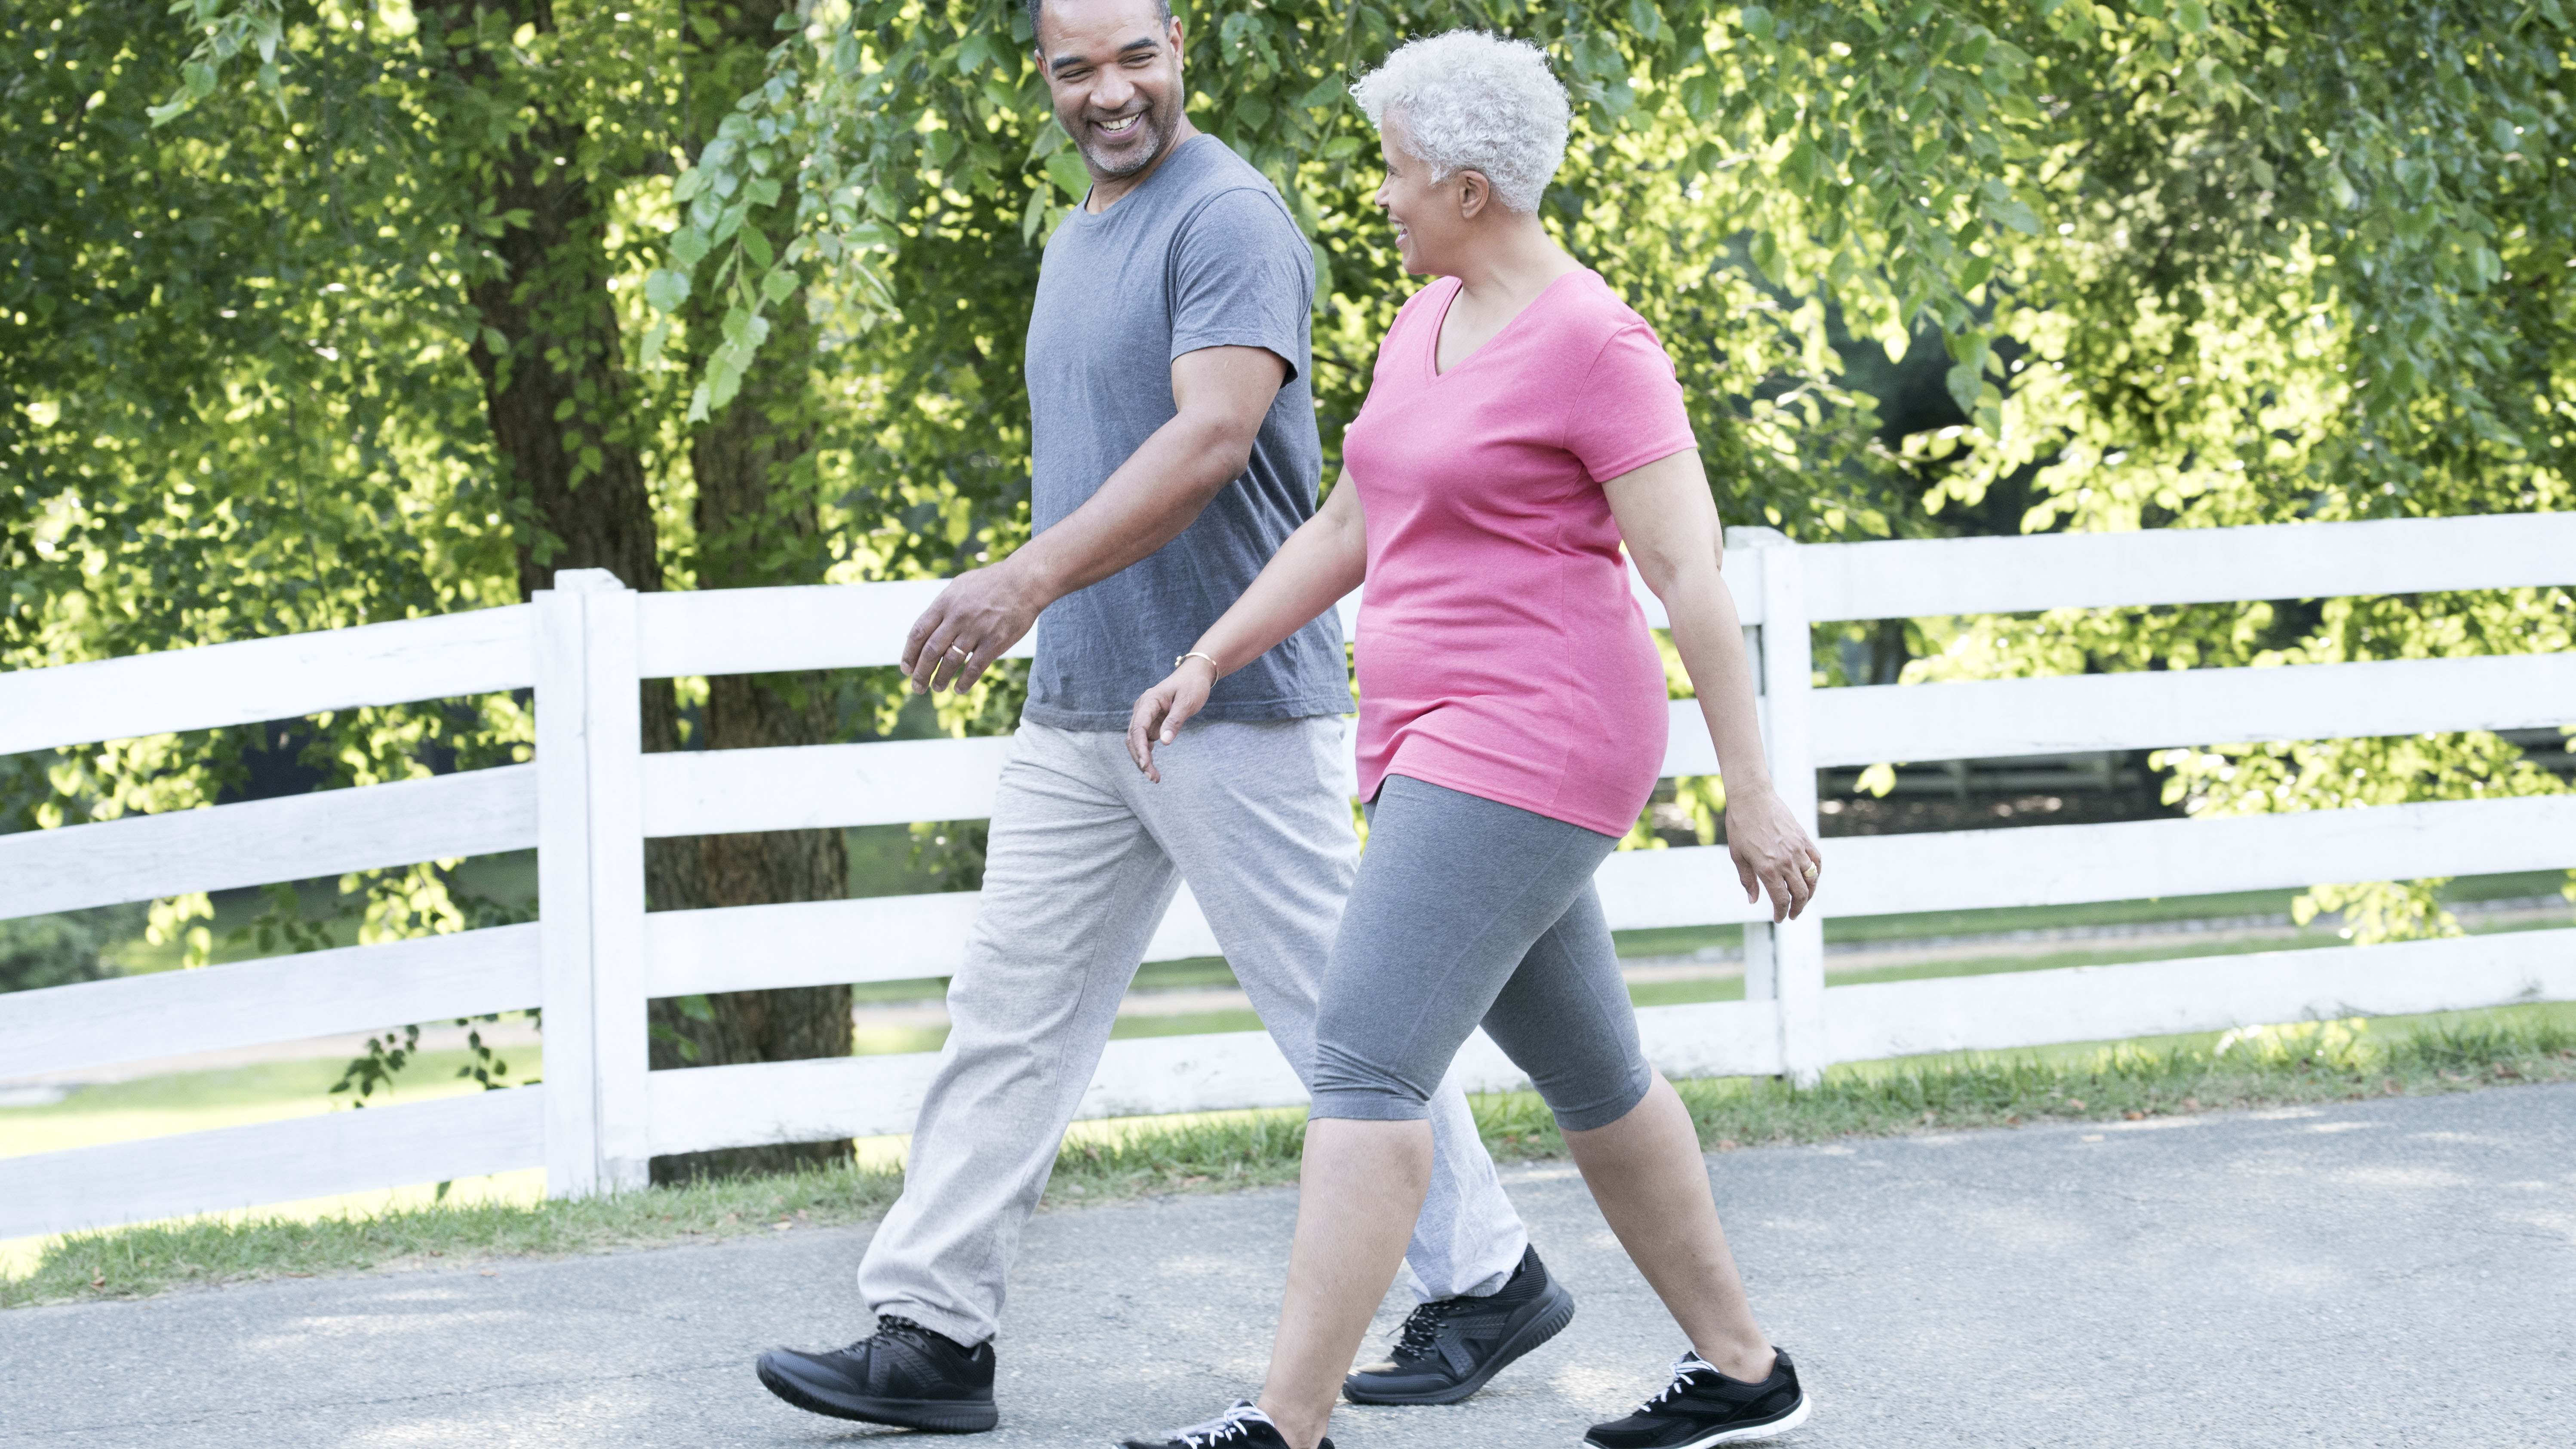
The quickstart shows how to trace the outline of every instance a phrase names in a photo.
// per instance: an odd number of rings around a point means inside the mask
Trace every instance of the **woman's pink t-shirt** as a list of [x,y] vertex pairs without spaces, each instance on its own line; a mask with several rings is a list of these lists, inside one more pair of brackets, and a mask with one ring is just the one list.
[[1357,486],[1366,521],[1368,572],[1357,634],[1360,792],[1372,799],[1387,773],[1404,775],[1616,836],[1630,829],[1652,793],[1667,743],[1667,694],[1660,656],[1632,593],[1602,481],[1696,446],[1673,367],[1648,325],[1591,270],[1562,275],[1491,339],[1444,375],[1435,371],[1436,338],[1460,283],[1446,278],[1420,290],[1401,310],[1380,348],[1370,394],[1344,438],[1347,483]]

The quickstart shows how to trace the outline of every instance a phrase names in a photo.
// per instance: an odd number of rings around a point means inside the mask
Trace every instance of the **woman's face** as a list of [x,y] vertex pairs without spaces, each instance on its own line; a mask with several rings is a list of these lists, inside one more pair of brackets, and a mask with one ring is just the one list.
[[1454,269],[1443,262],[1452,256],[1468,221],[1461,211],[1462,175],[1434,183],[1431,166],[1409,150],[1409,138],[1400,117],[1390,112],[1384,116],[1381,128],[1381,148],[1387,175],[1375,198],[1394,225],[1402,264],[1409,275],[1447,275]]

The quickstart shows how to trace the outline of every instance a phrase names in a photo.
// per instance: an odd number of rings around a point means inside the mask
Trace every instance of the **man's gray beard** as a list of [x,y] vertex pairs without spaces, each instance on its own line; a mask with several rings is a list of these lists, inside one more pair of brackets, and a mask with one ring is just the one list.
[[1134,162],[1115,167],[1106,164],[1087,146],[1078,146],[1094,177],[1103,180],[1125,179],[1152,165],[1167,149],[1175,126],[1165,123],[1160,107],[1153,107],[1146,112],[1140,123],[1145,126],[1152,142]]

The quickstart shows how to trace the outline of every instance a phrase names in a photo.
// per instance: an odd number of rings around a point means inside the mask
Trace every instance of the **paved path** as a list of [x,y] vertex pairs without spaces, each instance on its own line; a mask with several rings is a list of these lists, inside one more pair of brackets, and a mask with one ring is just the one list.
[[[1728,1153],[1714,1163],[1720,1197],[1766,1321],[1806,1366],[1819,1411],[1792,1446],[2576,1446],[2576,1086],[2553,1086],[2271,1112]],[[818,1446],[909,1438],[805,1416],[770,1399],[747,1370],[761,1346],[836,1344],[862,1327],[850,1277],[863,1229],[473,1270],[289,1282],[158,1300],[0,1313],[0,1443],[84,1446]],[[1258,1378],[1295,1206],[1290,1193],[1266,1192],[1043,1213],[1029,1231],[1001,1349],[1002,1446],[1085,1445],[1202,1416]],[[1568,1333],[1458,1409],[1344,1410],[1334,1428],[1345,1449],[1562,1446],[1652,1389],[1676,1339],[1568,1169],[1540,1167],[1507,1174],[1540,1243],[1582,1302]]]

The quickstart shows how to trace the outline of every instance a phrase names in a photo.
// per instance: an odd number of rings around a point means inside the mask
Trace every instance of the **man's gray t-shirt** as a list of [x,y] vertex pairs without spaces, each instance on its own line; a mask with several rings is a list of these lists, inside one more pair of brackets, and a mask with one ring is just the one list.
[[[1140,186],[1097,215],[1077,210],[1047,242],[1024,362],[1032,415],[1034,525],[1041,532],[1076,511],[1153,433],[1176,415],[1169,365],[1184,353],[1216,346],[1263,347],[1288,363],[1289,373],[1261,426],[1244,472],[1227,484],[1180,535],[1119,573],[1056,601],[1041,616],[1025,718],[1070,731],[1124,730],[1136,699],[1240,596],[1288,536],[1316,510],[1321,451],[1308,377],[1313,261],[1307,245],[1271,183],[1211,136],[1186,141]],[[1347,713],[1351,707],[1339,620],[1329,611],[1259,659],[1217,683],[1201,718],[1243,722]]]

